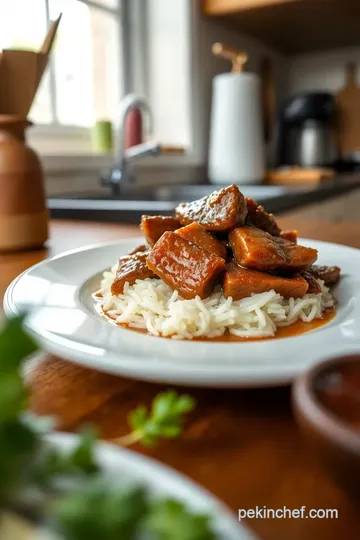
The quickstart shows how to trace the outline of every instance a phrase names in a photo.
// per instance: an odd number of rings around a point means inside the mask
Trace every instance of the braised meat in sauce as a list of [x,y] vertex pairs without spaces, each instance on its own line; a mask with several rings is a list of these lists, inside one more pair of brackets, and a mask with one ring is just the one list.
[[306,269],[316,261],[317,257],[317,250],[297,245],[289,241],[269,234],[255,227],[244,226],[236,228],[230,232],[229,237],[231,247],[236,261],[239,265],[261,271],[270,271],[279,270],[291,272],[298,272]]
[[182,226],[179,220],[173,217],[169,216],[142,216],[141,223],[141,228],[147,241],[150,246],[153,246],[162,235],[165,231],[174,231]]
[[305,271],[300,274],[304,277],[303,278],[307,281],[309,287],[307,292],[310,294],[319,294],[321,291],[321,287],[319,282],[312,273],[308,270]]
[[263,207],[251,198],[247,197],[246,199],[247,211],[246,224],[254,226],[274,236],[279,236],[281,232],[280,228],[279,228],[273,215],[266,212]]
[[291,277],[282,277],[262,272],[241,267],[234,262],[226,265],[226,268],[223,279],[223,289],[225,298],[232,297],[234,301],[251,296],[253,294],[268,292],[274,290],[285,298],[298,298],[303,296],[307,293],[309,286],[307,281],[301,275],[297,274]]
[[280,237],[286,240],[288,240],[296,244],[297,244],[298,236],[298,232],[295,230],[288,230],[286,231],[281,231],[280,233]]
[[247,214],[246,200],[236,185],[232,185],[193,202],[180,204],[176,209],[176,215],[182,225],[188,225],[194,222],[198,223],[204,229],[210,231],[227,231],[236,226],[243,225]]
[[340,277],[340,268],[314,265],[317,258],[317,250],[297,244],[298,234],[295,230],[281,231],[273,215],[268,213],[251,198],[244,198],[237,185],[231,185],[199,200],[180,204],[176,209],[176,217],[166,216],[142,216],[141,224],[147,243],[139,246],[128,255],[120,258],[116,278],[111,287],[112,295],[123,293],[125,283],[133,284],[137,279],[160,278],[185,299],[206,298],[221,284],[224,297],[238,300],[257,294],[273,290],[285,298],[300,298],[307,294],[318,294],[322,292],[320,279],[328,286],[336,284]]
[[147,266],[146,261],[150,251],[143,252],[138,252],[132,255],[124,256],[120,258],[115,280],[114,281],[111,287],[111,293],[114,295],[122,294],[124,289],[125,283],[133,284],[138,279],[142,280],[148,278],[156,278],[156,276]]
[[130,250],[129,255],[135,255],[133,254],[149,251],[150,247],[149,245],[143,244],[138,246],[131,251]]
[[324,281],[325,285],[329,287],[335,285],[339,281],[340,277],[341,269],[337,266],[331,266],[333,267],[326,266],[312,265],[308,270],[309,273],[314,276],[314,278]]
[[225,259],[227,254],[227,247],[222,242],[218,240],[210,233],[201,228],[198,224],[194,222],[188,225],[177,230],[176,233],[177,234],[188,241],[193,243],[202,248],[220,257]]
[[151,251],[147,258],[147,264],[148,268],[172,288],[178,291],[181,296],[186,299],[191,299],[197,296],[203,299],[211,294],[220,275],[225,270],[225,263],[224,259],[201,248],[195,244],[189,242],[177,234],[169,231],[163,234]]

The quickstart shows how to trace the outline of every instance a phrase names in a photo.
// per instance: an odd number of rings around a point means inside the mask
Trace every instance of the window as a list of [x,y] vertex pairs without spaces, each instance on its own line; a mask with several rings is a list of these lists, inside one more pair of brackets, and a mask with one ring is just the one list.
[[172,145],[182,145],[188,147],[190,143],[190,70],[191,38],[188,24],[190,17],[189,2],[182,0],[148,0],[147,18],[148,38],[148,54],[147,58],[149,75],[147,93],[153,112],[155,133],[160,140]]
[[47,124],[86,127],[91,127],[97,119],[115,119],[121,94],[120,59],[121,54],[120,25],[120,8],[117,0],[1,0],[0,5],[0,48],[15,48],[38,49],[44,38],[49,21],[57,17],[61,11],[63,15],[58,31],[50,66],[44,78],[29,115],[36,124]]
[[91,153],[91,128],[97,120],[108,119],[116,126],[118,119],[118,103],[126,92],[136,92],[145,95],[149,101],[153,119],[153,136],[166,145],[191,146],[190,103],[190,67],[191,51],[190,36],[191,0],[0,0],[0,48],[18,48],[39,49],[46,33],[49,22],[62,13],[62,18],[52,53],[51,60],[29,115],[35,126],[30,132],[30,143],[43,154],[60,155],[75,154],[82,155]]

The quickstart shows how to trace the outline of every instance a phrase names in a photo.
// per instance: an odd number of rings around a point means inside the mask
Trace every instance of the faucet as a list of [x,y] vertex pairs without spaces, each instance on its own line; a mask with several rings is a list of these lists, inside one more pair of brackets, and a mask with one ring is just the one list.
[[136,94],[127,94],[120,104],[119,113],[120,118],[119,125],[119,132],[116,150],[115,163],[114,167],[109,171],[105,172],[101,177],[101,185],[111,187],[113,196],[119,195],[122,186],[127,185],[133,182],[134,176],[129,170],[130,164],[138,158],[144,157],[148,155],[159,155],[161,148],[159,143],[155,141],[151,141],[139,144],[127,149],[124,148],[125,140],[125,125],[127,116],[130,110],[134,108],[140,108],[148,113],[150,118],[150,124],[152,121],[152,117],[149,105],[145,98]]

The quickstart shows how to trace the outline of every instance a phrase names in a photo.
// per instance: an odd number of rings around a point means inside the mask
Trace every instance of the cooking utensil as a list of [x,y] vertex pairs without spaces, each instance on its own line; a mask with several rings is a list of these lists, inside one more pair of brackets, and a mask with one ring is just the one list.
[[338,122],[337,122],[339,146],[341,156],[353,153],[360,150],[360,88],[356,82],[356,65],[351,63],[346,66],[346,82],[345,86],[335,97],[338,110]]
[[329,166],[333,164],[337,156],[335,144],[335,138],[331,126],[319,120],[310,119],[303,122],[300,128],[295,128],[290,132],[288,153],[290,158],[289,164],[299,165],[306,167]]
[[26,118],[36,94],[38,88],[48,62],[49,53],[54,40],[61,16],[59,16],[57,20],[53,22],[43,44],[40,52],[29,51],[25,50],[14,50],[6,49],[1,52],[0,71],[0,114],[15,114]]
[[37,81],[34,96],[40,84],[42,77],[47,66],[49,55],[52,49],[57,33],[60,21],[62,17],[62,13],[60,13],[57,19],[55,19],[52,23],[39,52],[38,60]]
[[57,32],[60,21],[62,17],[62,13],[60,13],[58,17],[58,18],[53,21],[52,22],[49,30],[47,34],[40,50],[40,53],[45,55],[48,56],[52,48]]
[[290,97],[284,104],[280,113],[277,148],[277,166],[322,167],[332,166],[337,157],[336,140],[334,129],[334,122],[336,109],[333,95],[327,92],[313,92],[309,93],[303,93]]
[[29,111],[35,95],[37,83],[38,54],[32,51],[10,50],[2,50],[2,59],[0,73],[0,114],[16,114],[25,118]]

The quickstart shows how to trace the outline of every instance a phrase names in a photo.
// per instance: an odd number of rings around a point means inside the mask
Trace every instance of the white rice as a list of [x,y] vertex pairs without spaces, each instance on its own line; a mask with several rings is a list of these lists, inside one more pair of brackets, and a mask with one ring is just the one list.
[[104,272],[100,290],[102,296],[101,305],[103,310],[116,323],[147,330],[151,335],[185,339],[222,336],[227,331],[239,337],[267,337],[274,336],[278,327],[291,325],[298,320],[308,322],[321,317],[325,309],[334,308],[335,302],[328,288],[319,280],[321,287],[321,294],[307,294],[303,297],[286,299],[274,291],[257,294],[237,301],[224,297],[219,286],[208,298],[202,300],[198,297],[191,300],[185,300],[160,279],[137,280],[133,285],[125,284],[123,295],[112,295],[110,289],[116,275],[117,264],[111,270]]

